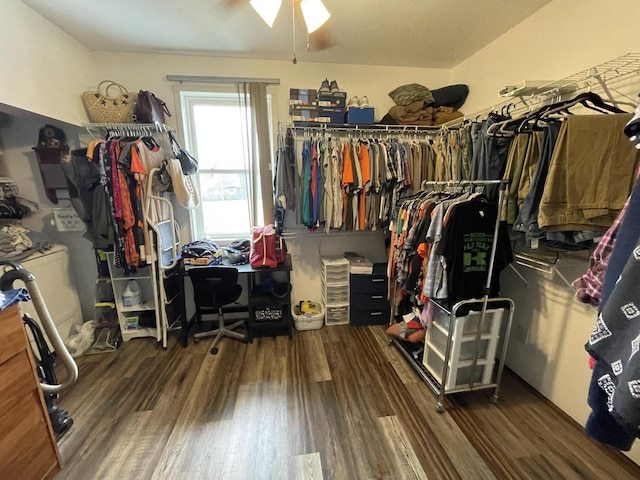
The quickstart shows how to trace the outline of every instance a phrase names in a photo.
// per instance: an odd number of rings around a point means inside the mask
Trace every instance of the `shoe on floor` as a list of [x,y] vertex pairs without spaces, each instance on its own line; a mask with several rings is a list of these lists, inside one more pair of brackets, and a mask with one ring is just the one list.
[[331,88],[328,79],[326,79],[322,81],[320,89],[319,88],[318,92],[331,92]]
[[369,103],[368,98],[367,96],[364,96],[360,98],[358,102],[358,105],[360,108],[364,108],[369,107]]
[[332,80],[330,84],[330,91],[333,93],[338,92],[340,91],[336,80]]
[[349,101],[347,105],[347,108],[354,107],[359,107],[359,98],[354,96]]

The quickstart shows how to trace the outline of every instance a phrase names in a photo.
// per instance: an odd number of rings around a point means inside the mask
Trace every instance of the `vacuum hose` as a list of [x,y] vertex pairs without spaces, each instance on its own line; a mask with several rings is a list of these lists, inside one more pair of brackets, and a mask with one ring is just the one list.
[[74,359],[68,351],[58,332],[47,308],[46,304],[36,283],[35,276],[25,269],[22,265],[12,262],[0,260],[0,265],[8,265],[13,268],[5,272],[0,278],[0,290],[8,290],[14,288],[13,284],[15,280],[20,280],[24,283],[32,301],[45,332],[52,345],[57,357],[62,363],[68,374],[64,382],[57,385],[52,385],[44,383],[40,383],[43,392],[50,394],[57,394],[71,387],[76,381],[78,377],[78,369]]

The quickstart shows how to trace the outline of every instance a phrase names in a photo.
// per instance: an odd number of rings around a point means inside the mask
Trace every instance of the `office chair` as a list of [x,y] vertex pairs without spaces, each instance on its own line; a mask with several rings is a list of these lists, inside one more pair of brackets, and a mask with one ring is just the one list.
[[[211,330],[194,334],[194,342],[201,338],[215,336],[210,350],[213,355],[218,352],[218,344],[223,337],[227,337],[247,342],[247,336],[233,330],[245,324],[246,320],[241,320],[226,326],[224,320],[223,307],[233,303],[240,297],[243,288],[237,283],[238,277],[238,270],[230,267],[209,267],[193,268],[187,271],[193,285],[196,319],[200,324],[202,315],[209,315],[214,314],[218,315],[218,328]],[[244,307],[224,308],[227,312],[247,311]]]

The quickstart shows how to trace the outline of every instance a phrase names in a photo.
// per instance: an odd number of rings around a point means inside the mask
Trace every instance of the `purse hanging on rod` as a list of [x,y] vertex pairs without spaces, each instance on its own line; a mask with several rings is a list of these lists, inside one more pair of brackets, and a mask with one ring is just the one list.
[[155,96],[152,92],[141,90],[138,93],[137,100],[133,112],[133,118],[136,123],[156,123],[165,124],[165,115],[172,118],[172,116],[165,102]]
[[183,173],[186,175],[191,175],[197,173],[198,169],[198,160],[194,157],[186,150],[181,146],[171,131],[169,130],[167,133],[169,138],[174,157],[180,161]]

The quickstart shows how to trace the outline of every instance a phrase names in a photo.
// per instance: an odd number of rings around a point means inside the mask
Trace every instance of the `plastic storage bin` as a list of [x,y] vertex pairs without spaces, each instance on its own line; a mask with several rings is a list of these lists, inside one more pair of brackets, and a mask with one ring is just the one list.
[[[474,335],[473,339],[463,340],[454,336],[451,348],[451,358],[457,358],[462,361],[466,360],[470,360],[474,358],[476,341]],[[443,328],[438,323],[434,322],[429,330],[429,334],[428,341],[440,352],[444,354],[446,350],[448,331]],[[485,338],[488,336],[484,335],[479,342],[478,355],[478,359],[485,359],[490,349],[491,343],[494,337]]]
[[350,264],[348,260],[342,256],[322,256],[321,261],[322,271],[321,275],[322,295],[322,299],[325,309],[325,321],[326,325],[340,325],[349,323],[350,277]]
[[116,306],[114,302],[97,302],[94,306],[95,319],[99,327],[112,327],[118,325],[118,316]]
[[322,283],[322,287],[324,291],[325,299],[326,304],[344,304],[349,303],[349,288],[342,285],[324,285],[324,280]]
[[[468,386],[471,375],[471,361],[465,362],[452,362],[448,369],[445,390],[452,390],[456,388],[463,388]],[[424,355],[423,363],[440,384],[442,384],[442,375],[444,364],[444,358],[438,352],[427,345]],[[479,360],[476,366],[474,376],[474,384],[487,384],[491,383],[493,370],[493,361],[488,362],[483,360]]]
[[349,323],[349,305],[343,306],[326,306],[326,325],[343,325]]
[[294,320],[294,325],[297,330],[311,330],[320,329],[323,325],[325,312],[322,303],[313,301],[315,302],[310,302],[315,306],[316,312],[312,314],[308,313],[301,313],[299,307],[299,302],[292,305],[292,316]]

